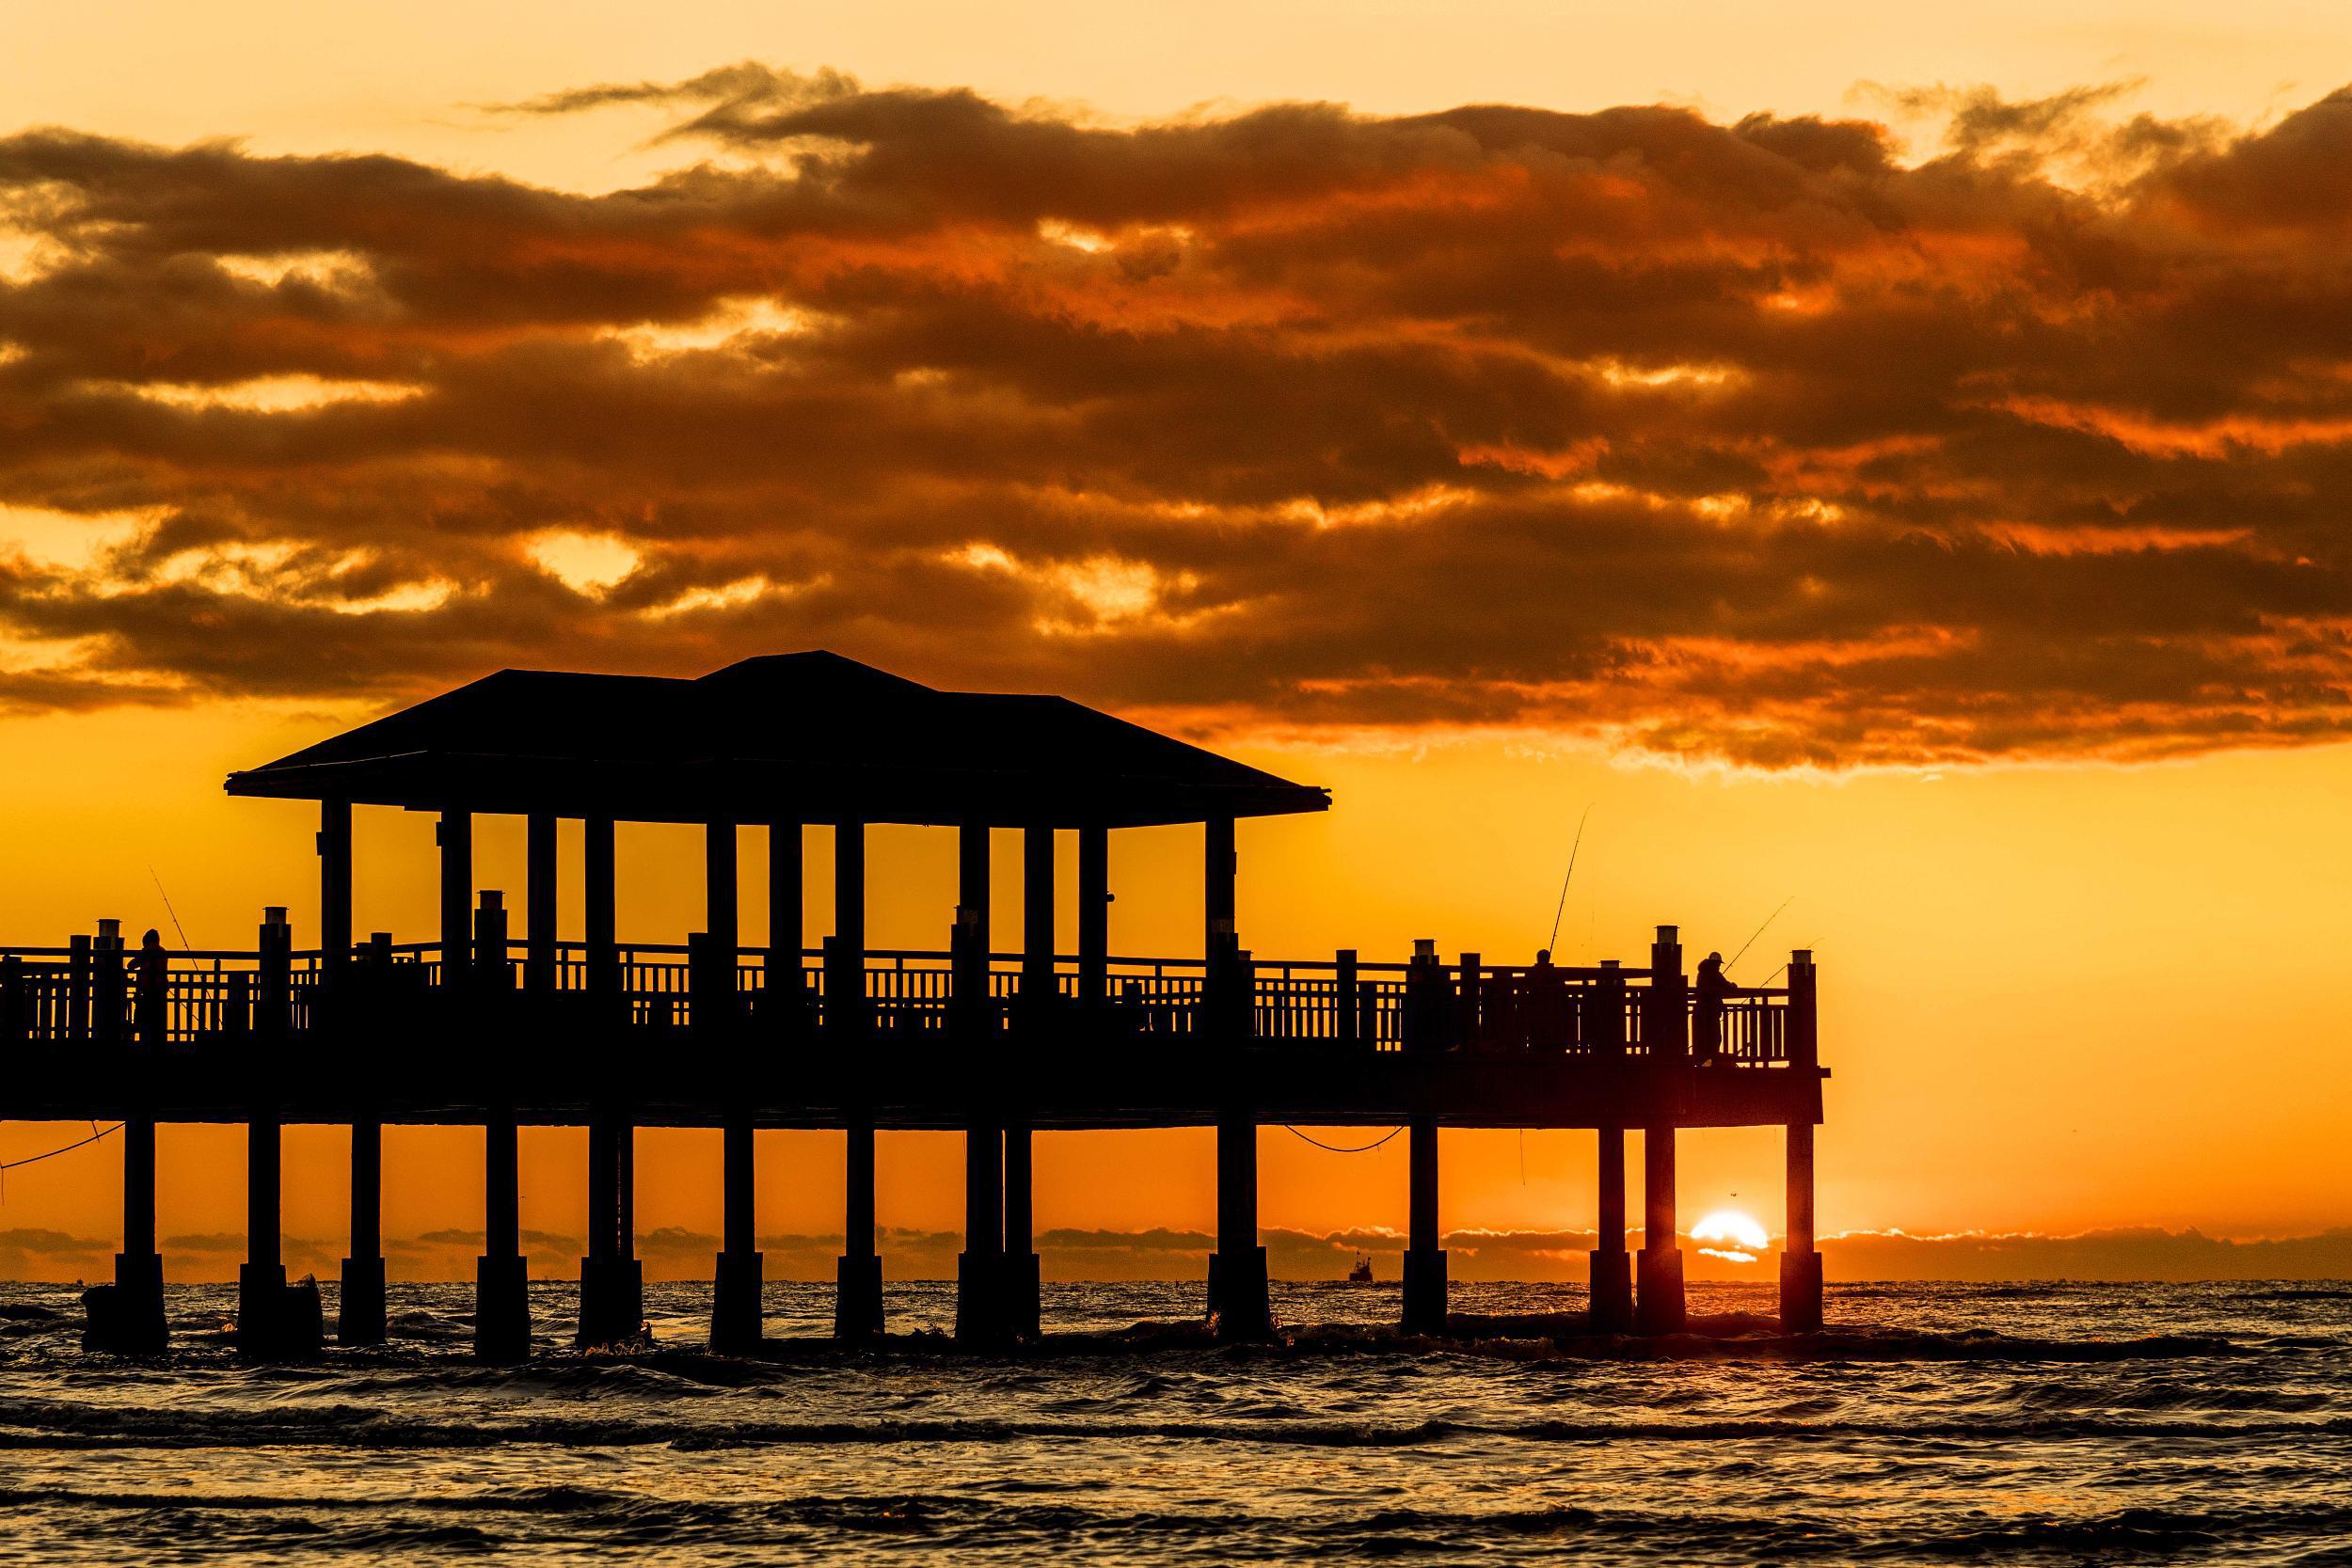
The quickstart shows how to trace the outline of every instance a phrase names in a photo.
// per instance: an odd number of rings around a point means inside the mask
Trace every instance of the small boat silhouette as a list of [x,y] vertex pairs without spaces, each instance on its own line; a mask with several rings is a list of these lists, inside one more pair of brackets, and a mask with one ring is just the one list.
[[1347,1282],[1351,1284],[1371,1284],[1375,1282],[1372,1261],[1368,1254],[1359,1252],[1357,1259],[1347,1277]]

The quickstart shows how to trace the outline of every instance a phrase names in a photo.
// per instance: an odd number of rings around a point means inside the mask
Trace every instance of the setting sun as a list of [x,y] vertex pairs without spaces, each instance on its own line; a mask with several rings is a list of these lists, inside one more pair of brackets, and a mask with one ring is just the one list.
[[[1720,1243],[1717,1247],[1705,1249],[1709,1256],[1744,1262],[1756,1260],[1752,1255],[1768,1250],[1771,1244],[1771,1235],[1757,1220],[1740,1211],[1726,1209],[1710,1212],[1694,1226],[1690,1234],[1694,1242]],[[1740,1249],[1737,1255],[1730,1250],[1732,1246]]]

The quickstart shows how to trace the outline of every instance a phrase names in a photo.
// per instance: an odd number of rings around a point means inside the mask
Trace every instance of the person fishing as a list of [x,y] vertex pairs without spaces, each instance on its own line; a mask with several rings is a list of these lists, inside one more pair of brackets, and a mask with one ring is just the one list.
[[1726,1003],[1746,991],[1726,976],[1721,952],[1710,952],[1697,968],[1692,990],[1692,1048],[1694,1059],[1702,1063],[1717,1060],[1722,1052]]
[[1562,1050],[1569,1043],[1570,1032],[1565,978],[1554,965],[1550,948],[1539,949],[1534,961],[1525,972],[1524,999],[1517,1042],[1523,1048]]

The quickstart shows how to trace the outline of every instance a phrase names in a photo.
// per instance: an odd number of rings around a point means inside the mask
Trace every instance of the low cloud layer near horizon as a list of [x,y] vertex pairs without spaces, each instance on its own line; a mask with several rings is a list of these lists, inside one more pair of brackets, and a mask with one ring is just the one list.
[[[2352,1227],[2298,1238],[2238,1240],[2153,1228],[2126,1228],[2061,1235],[2020,1233],[1914,1236],[1899,1231],[1848,1233],[1820,1242],[1829,1278],[1847,1281],[2226,1280],[2352,1278]],[[1191,1279],[1203,1277],[1213,1237],[1200,1231],[1053,1229],[1036,1238],[1044,1275],[1057,1280]],[[1583,1281],[1591,1232],[1462,1230],[1446,1235],[1450,1276],[1466,1281]],[[1372,1254],[1380,1278],[1398,1278],[1403,1237],[1387,1230],[1301,1231],[1271,1228],[1263,1233],[1275,1276],[1293,1279],[1342,1279],[1359,1252]],[[65,1280],[109,1278],[114,1242],[41,1228],[0,1229],[0,1279]],[[471,1231],[447,1230],[386,1240],[389,1273],[408,1281],[471,1279],[481,1239]],[[889,1278],[954,1278],[962,1238],[956,1232],[883,1227],[880,1241]],[[660,1227],[636,1239],[649,1279],[707,1279],[720,1238],[678,1227]],[[168,1236],[163,1243],[167,1277],[183,1283],[233,1281],[244,1252],[241,1235]],[[837,1235],[794,1234],[758,1237],[771,1279],[831,1280],[841,1242]],[[1775,1255],[1768,1251],[1744,1260],[1685,1240],[1686,1265],[1692,1279],[1770,1282],[1777,1278]],[[576,1278],[580,1239],[528,1230],[521,1237],[535,1277]],[[287,1237],[282,1245],[291,1273],[336,1276],[341,1242]]]
[[1399,119],[1303,103],[1120,127],[1073,111],[742,65],[680,83],[594,87],[496,112],[534,118],[666,111],[682,166],[646,188],[575,194],[383,156],[262,157],[227,142],[169,150],[48,128],[0,137],[0,708],[28,711],[248,696],[394,703],[512,664],[694,673],[737,656],[821,644],[946,685],[1058,690],[1204,735],[1496,727],[1583,737],[1637,754],[1787,768],[2159,755],[2339,738],[2352,726],[2352,569],[2342,517],[2352,443],[2352,91],[2254,128],[2137,116],[2106,88],[2018,104],[1983,93],[1892,95],[1892,110],[1944,118],[1941,149],[1913,161],[1877,123],[1634,106],[1580,115],[1493,104]]

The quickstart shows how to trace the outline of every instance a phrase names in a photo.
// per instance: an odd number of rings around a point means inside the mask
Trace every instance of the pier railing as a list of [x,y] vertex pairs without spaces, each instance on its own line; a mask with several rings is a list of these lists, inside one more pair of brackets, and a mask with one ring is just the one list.
[[[1145,1040],[1201,1038],[1378,1053],[1434,1051],[1644,1058],[1664,1055],[1757,1069],[1801,1057],[1786,988],[1750,987],[1718,998],[1641,969],[1439,961],[1370,962],[1344,952],[1318,961],[1108,957],[1096,977],[1073,955],[1036,964],[1018,954],[884,949],[849,955],[829,947],[780,954],[755,947],[722,956],[691,943],[621,943],[605,974],[584,943],[489,940],[451,960],[438,943],[373,941],[341,956],[294,948],[280,924],[253,951],[126,949],[112,929],[56,947],[0,948],[0,1044],[132,1040],[181,1047],[247,1037],[304,1037],[334,1023],[338,1007],[405,1019],[531,1005],[602,1006],[612,1021],[658,1035],[693,1036],[717,1009],[733,1037],[785,1039],[850,1033],[880,1042],[939,1042],[1079,1021]],[[959,1001],[958,976],[979,977],[978,995]]]

